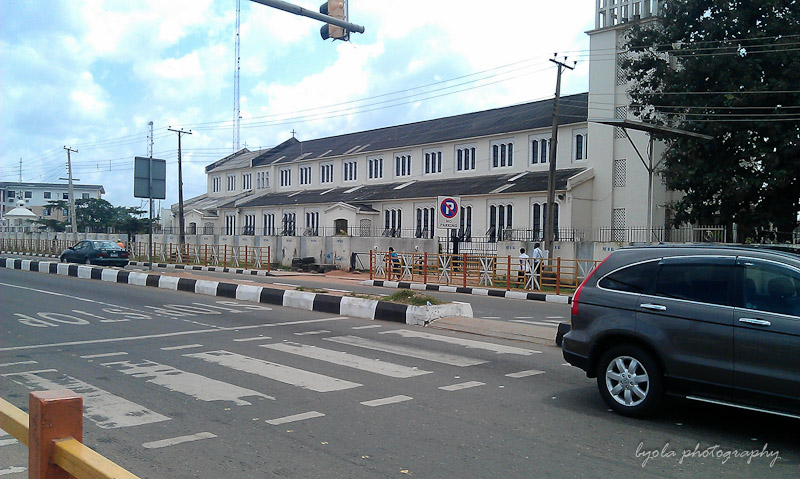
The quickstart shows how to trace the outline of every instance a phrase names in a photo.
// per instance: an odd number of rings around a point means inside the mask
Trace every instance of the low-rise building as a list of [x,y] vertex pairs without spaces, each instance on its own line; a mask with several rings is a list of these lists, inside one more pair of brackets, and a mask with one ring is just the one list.
[[[504,239],[541,240],[547,212],[546,201],[550,155],[553,99],[307,141],[292,138],[273,148],[257,151],[241,150],[206,167],[208,192],[184,202],[186,233],[232,235],[331,236],[338,235],[416,238],[450,238],[455,232],[461,241],[491,243]],[[592,195],[594,169],[605,165],[591,158],[587,133],[587,93],[561,98],[557,158],[555,222],[559,237],[574,235],[574,231],[610,222],[594,218]],[[437,196],[460,196],[459,229],[448,231],[436,228]]]
[[[0,182],[0,216],[14,208],[18,200],[22,200],[25,207],[34,213],[40,219],[55,219],[60,221],[69,220],[69,213],[68,208],[63,210],[49,207],[48,202],[62,200],[69,203],[69,187],[67,183],[4,182]],[[76,199],[101,198],[105,191],[102,185],[74,184],[73,189]]]

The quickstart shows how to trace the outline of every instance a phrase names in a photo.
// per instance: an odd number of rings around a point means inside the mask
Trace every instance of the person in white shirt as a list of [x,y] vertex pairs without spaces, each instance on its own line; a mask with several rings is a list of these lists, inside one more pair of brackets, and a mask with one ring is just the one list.
[[519,258],[518,281],[520,283],[520,287],[525,288],[527,285],[527,276],[530,275],[531,270],[530,265],[530,256],[525,252],[525,248],[521,248]]
[[538,275],[538,274],[542,273],[541,272],[540,268],[543,257],[543,253],[540,247],[540,243],[534,243],[533,258],[534,273]]

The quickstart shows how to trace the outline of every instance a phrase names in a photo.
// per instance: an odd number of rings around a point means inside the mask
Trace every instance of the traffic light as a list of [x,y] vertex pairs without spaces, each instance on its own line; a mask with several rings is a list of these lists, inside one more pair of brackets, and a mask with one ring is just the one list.
[[[347,20],[347,0],[327,0],[327,2],[322,4],[319,9],[320,13],[342,20]],[[338,39],[346,41],[349,39],[349,32],[342,27],[329,24],[327,24],[321,27],[320,31],[322,39],[326,40],[330,38],[334,39]]]

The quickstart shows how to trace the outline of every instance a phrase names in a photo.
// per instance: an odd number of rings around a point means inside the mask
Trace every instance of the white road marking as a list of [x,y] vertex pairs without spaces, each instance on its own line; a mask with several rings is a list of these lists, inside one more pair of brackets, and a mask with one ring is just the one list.
[[183,443],[188,442],[217,437],[215,434],[208,432],[203,432],[195,434],[166,439],[144,443],[142,445],[144,448],[151,449],[161,448]]
[[242,397],[258,397],[275,400],[275,398],[256,391],[206,377],[201,375],[180,370],[171,366],[161,364],[147,360],[142,360],[137,363],[130,361],[121,361],[101,364],[105,366],[135,377],[193,397],[203,401],[230,401],[237,405],[252,405]]
[[318,330],[316,331],[296,332],[297,333],[293,333],[298,336],[313,335],[321,334],[326,333],[330,333],[330,331],[326,330]]
[[128,355],[128,353],[126,352],[112,352],[108,353],[105,353],[88,355],[84,355],[80,356],[81,358],[86,359],[100,358],[107,357],[119,356],[124,355]]
[[3,439],[1,440],[0,441],[0,447],[10,445],[19,443],[17,439]]
[[207,362],[214,363],[240,371],[246,372],[295,386],[318,392],[328,392],[342,390],[361,386],[361,384],[343,380],[271,362],[221,350],[202,353],[188,354],[183,356],[201,359]]
[[181,345],[177,346],[165,347],[160,348],[161,350],[168,351],[177,350],[188,349],[192,348],[203,347],[203,345],[201,344],[189,344],[187,345]]
[[532,317],[530,316],[515,316],[514,319],[532,319]]
[[37,361],[30,360],[28,361],[24,361],[5,363],[0,363],[0,367],[5,367],[9,366],[22,365],[37,364]]
[[333,292],[350,293],[350,291],[346,290],[337,289],[329,288],[322,288],[325,290]]
[[564,317],[562,316],[547,316],[546,319],[564,319]]
[[69,389],[84,396],[84,415],[102,429],[134,426],[170,420],[170,418],[157,413],[133,402],[67,375],[60,374],[54,369],[6,374],[2,375],[8,377],[13,381],[32,390]]
[[274,419],[265,421],[269,424],[274,425],[279,425],[287,423],[325,416],[325,414],[315,411],[311,411],[309,412],[303,413]]
[[543,374],[546,372],[540,370],[524,370],[526,371],[522,371],[514,373],[506,374],[507,377],[514,378],[519,378]]
[[11,474],[20,473],[27,471],[27,467],[15,466],[11,466],[13,467],[2,469],[0,469],[0,476],[5,475]]
[[374,407],[391,404],[412,400],[413,398],[403,395],[398,395],[396,396],[390,397],[368,401],[361,402],[361,404],[367,406]]
[[484,360],[470,358],[456,355],[389,343],[353,336],[340,336],[338,337],[324,338],[325,340],[347,345],[353,346],[421,359],[429,361],[462,367],[482,364],[488,362]]
[[542,321],[538,321],[518,320],[511,320],[511,322],[527,324],[541,326],[552,327],[556,327],[557,325],[555,324]]
[[0,283],[0,285],[22,289],[51,295],[55,296],[59,296],[74,300],[86,302],[108,306],[112,306],[116,308],[121,308],[133,311],[145,312],[132,308],[103,302],[92,299],[50,291],[27,287],[12,284],[4,283]]
[[465,389],[484,385],[486,384],[481,382],[475,381],[466,382],[447,386],[440,387],[438,388],[447,391],[453,391]]
[[484,317],[480,318],[482,319],[500,319],[500,317],[492,316],[486,316]]
[[364,326],[352,327],[353,330],[358,330],[367,329],[380,328],[383,326],[381,325],[366,325],[368,326]]
[[268,340],[272,338],[268,336],[257,336],[255,337],[243,338],[233,339],[234,342],[245,342],[263,340]]
[[405,366],[363,357],[344,352],[293,343],[276,343],[274,344],[263,344],[259,346],[302,356],[373,373],[396,378],[408,378],[432,373],[431,372]]
[[302,287],[299,285],[285,283],[275,282],[271,284],[282,286],[293,287],[297,288],[298,287]]
[[261,324],[246,326],[206,329],[147,335],[100,339],[65,342],[0,348],[0,352],[20,350],[39,349],[57,347],[91,344],[111,343],[116,342],[141,340],[189,335],[233,331],[237,331],[250,329],[281,326],[287,325],[306,324],[338,320],[345,319],[345,317],[336,317],[332,318],[325,318],[277,323]]
[[468,348],[488,350],[500,354],[530,355],[536,353],[541,353],[541,351],[524,349],[520,348],[473,340],[440,335],[412,330],[394,330],[378,333],[381,334],[397,334],[406,337],[426,339],[464,346]]

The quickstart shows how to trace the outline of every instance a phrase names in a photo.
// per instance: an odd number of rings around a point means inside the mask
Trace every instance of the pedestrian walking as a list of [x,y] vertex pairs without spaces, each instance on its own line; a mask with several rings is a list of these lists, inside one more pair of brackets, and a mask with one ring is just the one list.
[[525,248],[520,248],[519,262],[518,277],[518,281],[524,289],[527,285],[527,277],[531,274],[530,261],[530,256],[526,252]]
[[398,281],[401,277],[401,273],[400,266],[401,266],[400,259],[396,252],[395,252],[393,247],[389,247],[388,249],[390,256],[391,269],[390,272],[390,281],[396,274]]
[[540,247],[540,243],[536,242],[534,245],[533,256],[533,271],[537,276],[541,274],[541,265],[543,258],[543,253]]

